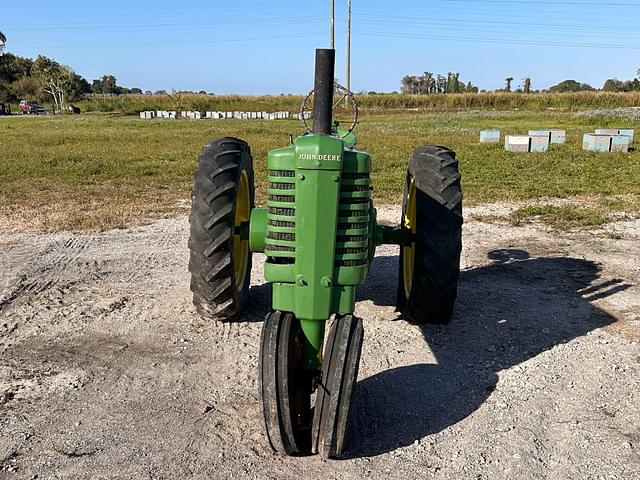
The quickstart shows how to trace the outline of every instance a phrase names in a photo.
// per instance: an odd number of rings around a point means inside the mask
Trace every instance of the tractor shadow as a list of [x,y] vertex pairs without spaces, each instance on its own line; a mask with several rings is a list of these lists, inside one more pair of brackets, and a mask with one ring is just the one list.
[[[496,250],[488,253],[491,264],[461,272],[458,301],[452,322],[445,326],[420,326],[424,339],[436,358],[436,364],[418,364],[390,369],[360,381],[353,399],[347,458],[368,457],[390,452],[454,425],[478,409],[494,390],[498,382],[498,372],[517,365],[554,347],[586,334],[592,330],[613,323],[616,319],[588,302],[630,288],[623,280],[598,281],[601,269],[596,263],[582,259],[562,257],[532,258],[524,250]],[[372,266],[372,282],[363,289],[363,295],[383,293],[375,303],[394,305],[396,288],[389,288],[389,278],[397,278],[398,256],[379,257]]]

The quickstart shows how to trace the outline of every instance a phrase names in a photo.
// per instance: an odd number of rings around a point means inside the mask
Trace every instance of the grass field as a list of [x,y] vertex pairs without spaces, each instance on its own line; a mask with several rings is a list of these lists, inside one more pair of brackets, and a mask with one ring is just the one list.
[[[265,184],[265,160],[267,150],[287,144],[289,133],[298,134],[301,130],[297,121],[194,121],[142,120],[130,117],[94,114],[78,116],[0,118],[0,228],[40,231],[75,230],[97,230],[126,226],[173,214],[187,208],[190,184],[198,153],[209,139],[227,135],[240,136],[251,144],[256,165],[258,201],[262,203]],[[374,195],[378,203],[397,203],[401,201],[401,193],[408,157],[413,148],[428,143],[445,145],[457,151],[463,176],[463,187],[467,204],[547,198],[591,197],[596,199],[597,209],[604,215],[611,211],[640,212],[640,154],[637,150],[627,154],[599,154],[581,151],[582,132],[613,125],[615,121],[576,116],[570,113],[486,113],[375,115],[364,115],[358,128],[359,148],[369,151],[374,159]],[[568,141],[567,145],[554,145],[547,154],[513,154],[505,152],[501,145],[479,145],[479,129],[496,126],[506,133],[524,133],[531,128],[566,128]],[[532,216],[554,219],[572,214],[551,209],[524,210],[513,222],[521,222]],[[617,121],[616,126],[636,128],[631,122]]]

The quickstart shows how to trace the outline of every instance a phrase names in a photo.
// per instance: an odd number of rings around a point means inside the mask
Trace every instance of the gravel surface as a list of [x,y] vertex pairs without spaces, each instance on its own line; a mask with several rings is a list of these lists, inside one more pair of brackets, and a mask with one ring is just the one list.
[[[263,285],[260,258],[254,263],[252,299],[242,324],[205,323],[193,313],[188,286],[187,218],[160,221],[148,226],[93,235],[0,234],[0,478],[167,478],[272,478],[527,479],[640,480],[640,250],[640,221],[615,224],[622,239],[611,239],[603,229],[559,233],[534,224],[520,227],[474,220],[472,214],[504,212],[509,206],[494,205],[470,209],[464,232],[463,270],[457,310],[450,326],[421,328],[399,320],[394,308],[398,257],[397,247],[381,247],[366,284],[360,290],[357,312],[365,320],[365,341],[345,460],[325,462],[318,457],[282,458],[265,448],[257,397],[257,362],[261,321],[270,306],[270,287]],[[399,219],[398,208],[381,208],[378,217],[391,221]]]
[[578,112],[576,115],[578,116],[591,117],[606,117],[626,119],[633,120],[640,120],[640,107],[629,107],[625,108],[605,109],[595,109]]

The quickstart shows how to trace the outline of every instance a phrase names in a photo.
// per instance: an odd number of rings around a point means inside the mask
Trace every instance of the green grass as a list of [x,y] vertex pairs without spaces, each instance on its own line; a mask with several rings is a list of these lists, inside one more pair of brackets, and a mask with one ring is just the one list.
[[597,226],[602,225],[608,222],[610,218],[608,212],[601,209],[568,205],[559,206],[551,205],[530,205],[519,208],[510,215],[510,220],[512,225],[517,226],[537,220],[557,228],[565,230],[577,227],[592,226]]
[[[298,134],[301,126],[295,121],[228,121],[143,120],[130,117],[91,115],[0,119],[0,229],[17,228],[40,231],[101,229],[124,226],[184,211],[198,154],[208,140],[225,135],[239,136],[250,143],[255,161],[258,201],[262,203],[265,184],[265,161],[267,150],[287,144],[289,133]],[[412,149],[425,144],[446,145],[457,151],[463,177],[463,187],[467,204],[501,201],[592,196],[600,198],[602,210],[640,210],[640,153],[599,154],[580,150],[582,133],[598,126],[613,126],[612,120],[586,118],[567,113],[504,113],[488,112],[432,115],[412,114],[378,116],[365,113],[358,128],[359,148],[369,151],[373,157],[374,197],[378,203],[396,204],[400,202],[407,161]],[[529,128],[555,127],[567,129],[567,145],[553,145],[549,152],[541,154],[515,154],[504,152],[502,145],[479,145],[479,129],[489,127],[501,128],[504,133],[526,133]],[[618,121],[615,125],[634,127],[627,122]]]

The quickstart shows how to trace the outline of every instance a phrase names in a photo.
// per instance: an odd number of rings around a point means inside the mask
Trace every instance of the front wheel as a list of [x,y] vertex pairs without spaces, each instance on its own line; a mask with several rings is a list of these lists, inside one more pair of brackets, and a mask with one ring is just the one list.
[[425,146],[415,150],[410,161],[406,178],[402,217],[402,226],[413,240],[410,245],[401,247],[397,299],[397,307],[405,318],[416,324],[446,324],[451,320],[457,294],[462,242],[462,195],[458,162],[453,151],[439,146]]
[[322,379],[317,391],[312,432],[312,452],[320,453],[323,458],[339,458],[342,454],[345,444],[348,426],[351,403],[356,384],[364,334],[362,320],[352,315],[346,315],[341,317],[337,316],[334,321],[327,340],[323,362]]
[[311,443],[311,398],[314,374],[304,369],[304,345],[305,339],[300,322],[292,313],[274,311],[267,315],[263,327],[261,339],[259,374],[259,395],[261,403],[265,432],[271,447],[274,451],[283,455],[304,455],[310,453]]

